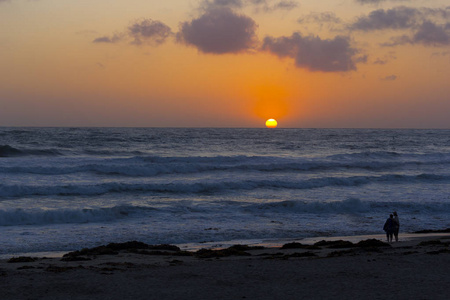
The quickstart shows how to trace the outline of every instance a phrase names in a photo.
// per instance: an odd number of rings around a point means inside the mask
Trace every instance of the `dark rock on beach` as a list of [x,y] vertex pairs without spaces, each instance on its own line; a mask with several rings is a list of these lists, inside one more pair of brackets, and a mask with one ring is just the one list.
[[28,257],[20,256],[22,257],[15,257],[11,258],[6,262],[11,263],[17,263],[30,262],[34,262],[38,259],[30,257]]
[[331,248],[335,249],[340,248],[350,248],[355,246],[356,245],[349,241],[340,240],[334,241],[327,241],[323,240],[314,244],[314,246]]
[[359,242],[356,244],[355,245],[356,247],[367,248],[371,248],[376,247],[374,248],[381,247],[391,247],[391,245],[389,244],[376,239],[368,239]]
[[195,256],[199,257],[200,258],[217,258],[231,256],[252,256],[249,253],[238,249],[241,247],[237,247],[233,246],[225,249],[214,250],[208,249],[201,249],[196,252],[195,251]]
[[[85,256],[113,255],[117,255],[121,251],[126,251],[134,253],[137,253],[139,249],[144,250],[155,250],[160,251],[164,250],[169,251],[180,252],[181,250],[178,246],[164,244],[160,245],[149,245],[142,242],[134,241],[122,243],[111,243],[105,246],[100,246],[92,248],[85,248],[81,250],[67,253],[68,254],[63,255],[62,261],[88,260],[80,257]],[[148,252],[141,254],[149,254]],[[154,255],[158,254],[153,253]]]

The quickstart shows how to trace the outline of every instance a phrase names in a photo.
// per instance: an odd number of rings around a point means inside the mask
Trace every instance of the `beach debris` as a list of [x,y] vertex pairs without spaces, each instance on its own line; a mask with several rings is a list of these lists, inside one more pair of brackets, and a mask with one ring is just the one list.
[[21,256],[19,257],[13,257],[11,258],[6,262],[11,263],[17,263],[30,262],[34,262],[38,259],[37,258]]

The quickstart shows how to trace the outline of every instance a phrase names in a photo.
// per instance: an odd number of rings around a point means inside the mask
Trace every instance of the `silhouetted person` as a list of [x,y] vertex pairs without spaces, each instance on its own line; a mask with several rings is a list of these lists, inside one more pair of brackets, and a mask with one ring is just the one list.
[[393,212],[394,228],[394,234],[393,232],[396,242],[398,242],[398,236],[400,224],[399,222],[399,218],[396,211]]
[[383,229],[386,233],[387,240],[388,242],[392,242],[394,230],[394,221],[393,216],[391,213],[390,216],[386,221],[384,225]]

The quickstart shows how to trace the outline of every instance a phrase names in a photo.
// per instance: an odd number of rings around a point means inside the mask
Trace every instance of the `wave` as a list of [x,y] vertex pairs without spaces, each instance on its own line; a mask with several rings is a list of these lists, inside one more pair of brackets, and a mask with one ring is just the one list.
[[[3,173],[25,173],[51,175],[58,175],[78,173],[93,173],[103,175],[111,175],[137,177],[149,177],[170,174],[190,174],[207,172],[304,172],[361,169],[371,171],[380,171],[411,167],[442,165],[450,164],[450,153],[424,154],[420,155],[412,154],[401,154],[393,152],[384,152],[368,153],[361,153],[333,155],[328,157],[315,159],[299,158],[288,158],[264,156],[226,156],[204,157],[172,157],[150,156],[135,156],[127,158],[101,158],[86,160],[75,158],[67,158],[64,162],[64,167],[57,164],[5,167],[0,170]],[[25,155],[22,151],[13,148],[10,152],[5,151],[6,155]],[[59,152],[51,150],[41,150],[41,155],[59,155]]]
[[5,157],[26,156],[31,156],[29,155],[38,156],[52,156],[63,155],[58,150],[52,149],[20,149],[7,145],[0,145],[0,157]]
[[68,223],[80,223],[103,222],[111,221],[123,218],[136,211],[136,208],[131,206],[116,206],[111,208],[81,209],[68,209],[50,210],[38,209],[30,210],[20,209],[0,210],[0,226],[27,225],[63,224]]
[[418,211],[432,213],[437,213],[450,212],[450,203],[439,203],[395,202],[379,202],[363,201],[358,198],[350,198],[340,201],[318,202],[294,201],[291,200],[278,202],[258,204],[251,204],[247,206],[247,209],[254,211],[266,211],[283,213],[287,212],[294,213],[309,213],[314,214],[335,213],[339,214],[356,213],[368,213],[392,211],[394,209],[405,212],[408,211]]
[[240,190],[271,189],[295,189],[299,190],[323,188],[328,187],[349,187],[360,186],[375,183],[391,184],[404,183],[417,183],[421,182],[434,183],[450,182],[450,175],[421,174],[419,175],[406,175],[388,174],[390,175],[372,176],[328,177],[315,178],[303,180],[240,180],[237,177],[236,181],[199,182],[187,183],[178,182],[172,183],[156,183],[142,184],[113,182],[88,185],[78,185],[74,184],[68,185],[43,186],[25,185],[10,185],[0,184],[0,196],[6,197],[41,196],[50,196],[54,195],[63,196],[86,196],[101,195],[111,193],[132,193],[136,192],[143,193],[164,194],[168,193],[177,194],[212,194]]
[[272,203],[256,204],[250,205],[246,208],[254,210],[267,210],[273,212],[282,212],[286,211],[300,213],[359,213],[366,212],[371,210],[371,204],[368,202],[364,202],[357,198],[349,198],[343,201],[325,202],[310,202],[288,201],[284,201]]
[[203,219],[216,219],[218,214],[230,215],[239,212],[240,216],[244,214],[251,218],[258,216],[263,212],[269,214],[370,214],[385,213],[395,209],[405,214],[419,211],[429,214],[439,214],[450,212],[450,203],[387,202],[380,202],[362,201],[358,198],[349,198],[341,201],[318,202],[296,201],[292,200],[267,203],[256,203],[233,201],[219,201],[206,203],[191,201],[176,201],[162,205],[156,204],[158,208],[147,206],[122,205],[106,208],[56,209],[52,210],[38,209],[16,209],[0,210],[0,226],[35,225],[89,223],[114,222],[128,218],[148,218],[150,213],[153,220],[177,218],[182,214],[198,214]]

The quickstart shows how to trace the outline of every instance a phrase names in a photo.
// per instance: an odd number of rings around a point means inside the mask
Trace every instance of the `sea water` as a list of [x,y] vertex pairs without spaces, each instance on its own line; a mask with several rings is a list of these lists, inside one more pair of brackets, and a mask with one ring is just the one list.
[[0,254],[54,251],[69,251],[114,242],[137,240],[151,244],[169,243],[174,244],[215,242],[239,240],[298,239],[306,237],[379,234],[387,217],[395,210],[400,215],[401,232],[450,227],[450,130],[297,129],[146,128],[13,128],[1,127],[0,132]]

